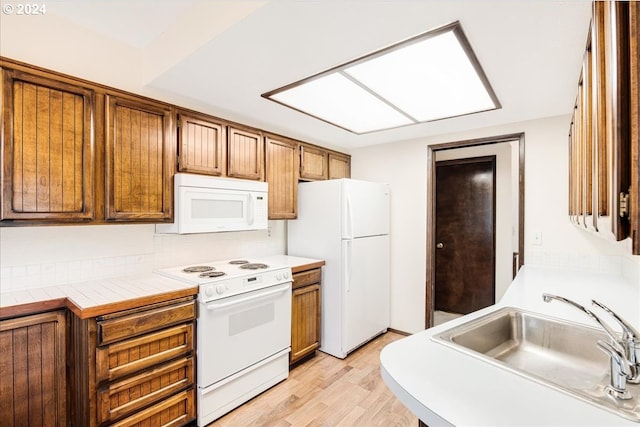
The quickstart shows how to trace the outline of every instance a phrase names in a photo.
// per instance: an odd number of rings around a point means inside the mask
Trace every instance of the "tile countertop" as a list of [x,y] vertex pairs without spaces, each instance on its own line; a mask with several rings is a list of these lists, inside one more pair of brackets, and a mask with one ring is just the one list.
[[268,263],[278,264],[290,266],[294,274],[298,272],[307,270],[325,265],[325,260],[320,260],[300,257],[285,255],[273,255],[275,256],[261,257],[260,258],[261,261]]
[[[639,424],[573,397],[433,341],[431,337],[452,327],[506,306],[511,306],[596,327],[585,314],[574,308],[556,301],[544,303],[541,296],[544,291],[572,299],[585,306],[590,306],[590,299],[599,300],[635,326],[640,328],[640,286],[619,276],[537,268],[524,266],[501,301],[492,306],[404,338],[385,347],[380,355],[382,376],[390,389],[415,415],[431,427],[442,426],[635,426]],[[604,313],[603,320],[612,322]],[[617,324],[611,323],[617,330]]]
[[154,303],[197,294],[198,290],[196,286],[149,273],[148,274],[105,279],[65,285],[2,293],[0,295],[0,319],[63,308],[68,308],[78,316],[83,319]]
[[[13,317],[64,308],[68,308],[79,317],[84,319],[149,304],[166,301],[186,296],[197,295],[199,287],[151,273],[142,275],[130,276],[89,281],[72,284],[0,293],[0,319]],[[261,261],[290,266],[293,273],[323,266],[325,262],[321,260],[283,255],[260,257]]]

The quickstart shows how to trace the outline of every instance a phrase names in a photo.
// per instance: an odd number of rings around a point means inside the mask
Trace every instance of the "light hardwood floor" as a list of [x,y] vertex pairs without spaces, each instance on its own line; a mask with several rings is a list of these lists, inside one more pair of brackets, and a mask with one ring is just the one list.
[[379,353],[385,345],[404,336],[393,332],[387,332],[351,354],[344,360],[338,359],[318,351],[315,357],[293,368],[290,373],[289,378],[212,423],[207,427],[237,427],[260,426],[287,427],[318,426],[338,426],[367,427],[378,426],[391,427],[418,426],[418,420],[387,388],[380,375]]

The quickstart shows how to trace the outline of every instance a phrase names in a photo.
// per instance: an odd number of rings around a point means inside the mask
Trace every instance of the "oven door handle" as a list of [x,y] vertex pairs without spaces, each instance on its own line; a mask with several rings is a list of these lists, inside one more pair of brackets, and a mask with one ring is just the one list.
[[252,296],[239,299],[235,299],[232,301],[220,303],[213,302],[205,305],[206,309],[212,311],[221,309],[240,304],[265,298],[273,295],[282,293],[290,289],[290,283],[287,283],[286,285],[270,291],[266,292],[262,292],[257,295]]

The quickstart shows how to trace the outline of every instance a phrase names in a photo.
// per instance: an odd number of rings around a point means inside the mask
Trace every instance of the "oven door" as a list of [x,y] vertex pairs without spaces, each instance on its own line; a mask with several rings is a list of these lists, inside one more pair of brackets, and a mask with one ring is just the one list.
[[198,337],[197,377],[199,387],[206,387],[285,349],[290,348],[291,320],[291,282],[282,284],[206,303],[200,303],[197,329]]

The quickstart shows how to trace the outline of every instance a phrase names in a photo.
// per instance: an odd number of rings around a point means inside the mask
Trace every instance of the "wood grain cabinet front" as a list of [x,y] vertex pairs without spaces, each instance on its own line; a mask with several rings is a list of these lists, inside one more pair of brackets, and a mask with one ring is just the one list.
[[172,109],[164,104],[140,100],[131,97],[109,94],[106,98],[106,114],[105,185],[106,219],[112,221],[142,221],[157,222],[168,221],[172,218],[173,208],[173,186],[174,158],[175,148],[172,142]]
[[350,169],[350,164],[351,160],[350,156],[345,154],[334,152],[328,152],[328,163],[329,161],[328,171],[329,179],[350,178],[351,174]]
[[621,240],[631,237],[633,254],[640,254],[640,237],[639,233],[640,211],[640,170],[638,153],[640,149],[640,49],[640,5],[636,2],[597,1],[592,3],[593,11],[590,35],[584,55],[574,111],[569,130],[569,215],[573,223],[608,240]]
[[192,296],[180,299],[146,306],[89,319],[73,318],[72,329],[75,360],[72,364],[72,395],[76,396],[72,426],[95,427],[110,425],[130,426],[139,425],[185,425],[195,420],[195,302]]
[[322,148],[306,144],[301,144],[300,149],[300,180],[324,180],[328,179],[328,152]]
[[226,127],[221,121],[209,116],[188,112],[178,111],[178,152],[179,156],[178,167],[179,172],[187,172],[218,176],[224,176],[226,172],[227,143],[226,136]]
[[292,295],[292,323],[290,364],[293,364],[315,353],[316,349],[320,347],[321,295],[321,267],[299,272],[293,274]]
[[264,180],[264,145],[263,136],[260,131],[247,128],[243,128],[234,126],[228,126],[227,133],[228,137],[227,154],[227,176],[235,178],[254,180]]
[[45,222],[79,222],[91,220],[94,214],[93,180],[94,160],[93,142],[94,92],[89,89],[37,75],[10,69],[2,69],[2,100],[3,108],[0,133],[2,137],[2,159],[4,171],[2,182],[2,220],[33,220]]
[[269,185],[269,194],[268,205],[269,219],[295,219],[297,216],[297,198],[299,163],[299,158],[298,151],[299,143],[295,141],[280,137],[270,136],[265,138],[266,154],[266,180]]
[[66,354],[66,311],[56,311],[0,321],[0,425],[8,427],[15,426],[35,427],[46,426],[67,427]]

